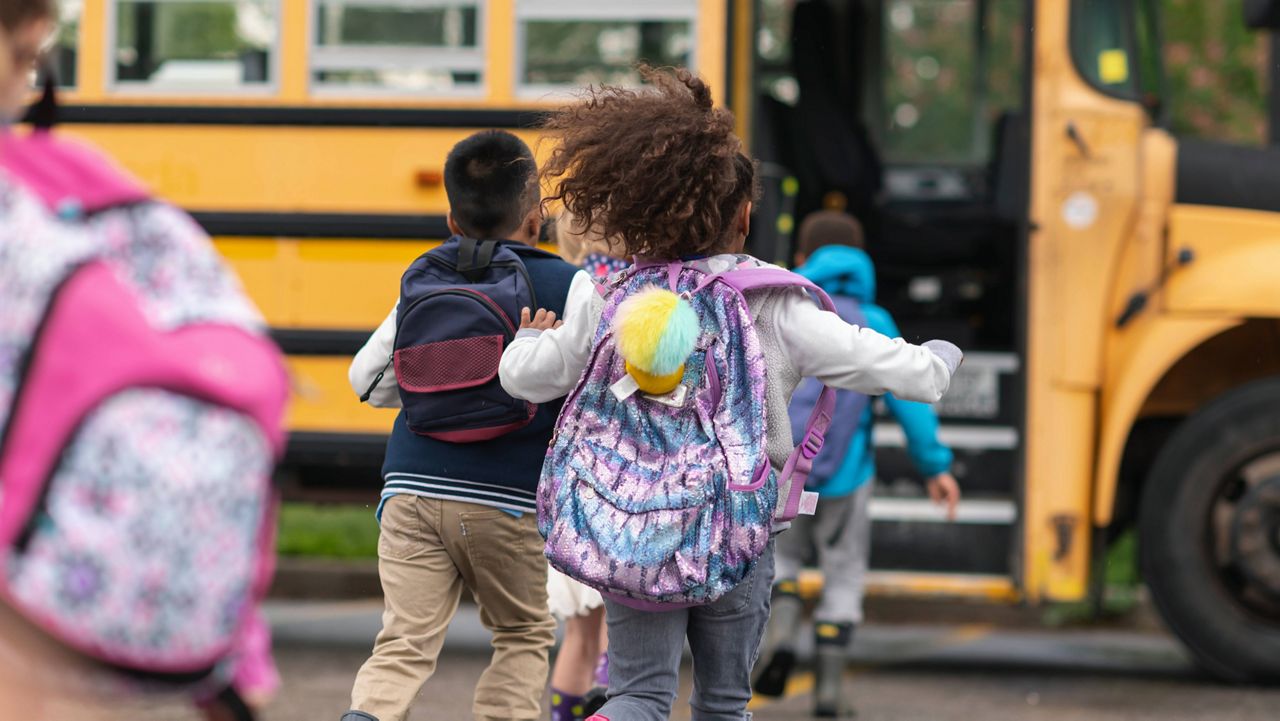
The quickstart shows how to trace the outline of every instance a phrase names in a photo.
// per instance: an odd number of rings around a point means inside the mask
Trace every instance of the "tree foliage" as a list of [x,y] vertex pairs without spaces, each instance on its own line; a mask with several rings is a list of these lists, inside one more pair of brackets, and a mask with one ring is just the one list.
[[1242,0],[1162,0],[1165,66],[1168,77],[1172,128],[1175,133],[1228,141],[1259,144],[1265,142],[1267,131],[1268,35],[1249,31],[1243,24]]

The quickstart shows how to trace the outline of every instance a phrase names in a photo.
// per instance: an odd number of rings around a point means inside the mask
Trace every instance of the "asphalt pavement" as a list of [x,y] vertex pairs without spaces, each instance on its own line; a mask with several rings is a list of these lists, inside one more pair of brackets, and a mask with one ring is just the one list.
[[[847,673],[859,721],[1175,721],[1201,719],[1232,721],[1274,721],[1280,718],[1280,690],[1220,685],[1201,675],[1175,640],[1164,634],[1123,630],[1015,630],[982,623],[943,625],[871,625],[860,629]],[[347,704],[351,682],[380,626],[380,601],[321,603],[275,602],[268,607],[284,682],[282,693],[262,716],[264,721],[337,721]],[[412,717],[415,721],[470,720],[470,694],[488,659],[488,636],[472,606],[464,606],[451,628],[437,674],[424,688]],[[777,700],[756,699],[752,705],[755,721],[808,719],[813,678],[803,667],[793,679],[786,698]],[[139,721],[196,721],[196,716],[175,699],[154,699],[136,709]],[[673,719],[688,720],[688,673]]]

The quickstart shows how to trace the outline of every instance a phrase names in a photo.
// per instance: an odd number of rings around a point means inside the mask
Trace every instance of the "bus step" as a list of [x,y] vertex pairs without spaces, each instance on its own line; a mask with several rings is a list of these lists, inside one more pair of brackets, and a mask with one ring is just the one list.
[[[895,596],[925,598],[952,598],[985,601],[999,603],[1013,603],[1021,600],[1021,596],[1012,580],[1007,576],[983,574],[965,574],[931,573],[904,571],[873,571],[868,574],[867,593],[874,596]],[[823,575],[815,569],[807,569],[801,573],[799,583],[801,596],[812,601],[820,596],[823,585]]]

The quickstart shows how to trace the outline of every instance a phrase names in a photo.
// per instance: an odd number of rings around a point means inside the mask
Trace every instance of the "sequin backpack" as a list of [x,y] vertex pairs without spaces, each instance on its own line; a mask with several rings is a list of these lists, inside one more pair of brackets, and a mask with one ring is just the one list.
[[60,643],[137,678],[190,685],[212,697],[255,663],[274,677],[258,607],[273,575],[275,498],[271,475],[285,438],[282,425],[288,385],[280,352],[264,333],[262,320],[201,229],[187,215],[156,199],[95,152],[38,130],[0,136],[0,471],[0,600]]
[[[831,418],[835,392],[825,388],[807,425],[806,435],[779,475],[766,454],[766,363],[745,294],[766,289],[801,288],[810,291],[827,310],[833,308],[827,295],[803,277],[743,256],[719,256],[687,264],[639,264],[601,286],[605,306],[583,377],[567,399],[545,463],[537,499],[539,528],[546,541],[545,553],[552,566],[618,602],[642,609],[660,610],[713,603],[747,577],[766,548],[775,522],[812,512],[817,497],[803,488]],[[655,287],[671,289],[697,314],[691,351],[675,378],[679,385],[661,396],[637,390],[617,339],[614,320],[628,299]]]

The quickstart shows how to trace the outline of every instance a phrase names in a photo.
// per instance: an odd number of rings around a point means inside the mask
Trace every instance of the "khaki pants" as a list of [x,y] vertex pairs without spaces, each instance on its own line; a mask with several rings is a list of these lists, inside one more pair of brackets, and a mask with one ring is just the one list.
[[546,566],[534,513],[517,518],[497,509],[469,503],[401,495],[389,499],[382,512],[379,546],[379,571],[386,602],[382,630],[377,637],[372,655],[359,672],[352,693],[352,708],[373,715],[381,721],[403,721],[423,685],[434,672],[447,628],[458,607],[464,583],[478,602],[481,621],[493,634],[493,657],[476,686],[473,709],[476,720],[539,719],[555,625],[547,609]]

